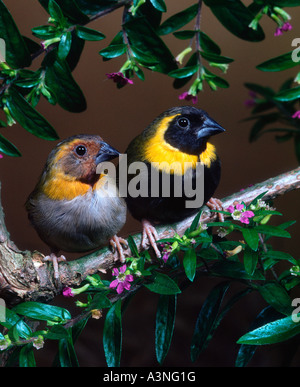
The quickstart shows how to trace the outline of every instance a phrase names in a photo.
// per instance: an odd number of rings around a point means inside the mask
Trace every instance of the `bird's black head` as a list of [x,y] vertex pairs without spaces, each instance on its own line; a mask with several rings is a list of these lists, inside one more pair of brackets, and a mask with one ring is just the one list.
[[182,152],[193,155],[199,155],[206,148],[206,144],[209,137],[225,131],[219,124],[215,121],[203,110],[188,106],[183,106],[170,109],[161,115],[161,118],[166,117],[174,117],[168,124],[168,126],[164,134],[164,141],[168,144]]

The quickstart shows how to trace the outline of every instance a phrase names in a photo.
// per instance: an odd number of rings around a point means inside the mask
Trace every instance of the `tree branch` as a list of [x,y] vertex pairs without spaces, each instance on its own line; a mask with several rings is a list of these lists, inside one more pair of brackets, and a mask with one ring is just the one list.
[[[0,296],[5,299],[7,303],[14,304],[24,300],[31,300],[48,301],[54,298],[56,295],[61,293],[63,287],[79,285],[87,276],[98,272],[102,272],[112,268],[116,265],[113,254],[108,248],[104,248],[73,261],[60,264],[60,283],[56,284],[53,279],[52,269],[49,268],[47,264],[42,261],[43,255],[38,252],[20,251],[10,239],[4,221],[4,213],[0,204]],[[222,200],[224,209],[233,203],[243,201],[247,205],[256,197],[263,192],[267,192],[264,197],[264,200],[273,199],[290,191],[300,188],[300,167],[278,176],[274,177],[231,195]],[[190,217],[178,223],[157,227],[159,238],[167,238],[171,237],[176,233],[182,235],[191,224],[194,217]],[[212,212],[205,206],[201,221],[206,223],[215,219],[216,214]],[[138,247],[140,244],[141,238],[141,234],[136,234],[133,237]]]

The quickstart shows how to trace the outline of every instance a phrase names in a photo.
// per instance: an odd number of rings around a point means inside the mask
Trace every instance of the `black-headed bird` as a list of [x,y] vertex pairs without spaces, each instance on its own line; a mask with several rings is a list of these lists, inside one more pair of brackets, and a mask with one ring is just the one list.
[[[159,115],[143,132],[133,139],[126,150],[128,166],[135,165],[136,173],[128,173],[128,193],[125,199],[129,210],[133,217],[142,222],[143,228],[142,241],[141,245],[144,249],[150,243],[159,257],[160,253],[156,243],[158,236],[153,223],[165,224],[179,221],[198,212],[200,207],[205,204],[212,209],[221,209],[221,201],[212,198],[220,180],[221,168],[220,161],[217,155],[215,146],[209,142],[209,137],[226,131],[204,111],[190,106],[172,108]],[[192,192],[196,195],[198,181],[202,182],[202,202],[198,205],[196,199],[190,196]],[[190,189],[187,194],[183,189],[176,193],[179,183],[183,188],[188,179],[184,180],[188,173],[190,177]],[[140,191],[140,195],[133,191],[133,181],[138,181],[136,191]],[[165,182],[169,183],[169,189],[164,190]],[[142,166],[142,162],[146,167],[141,174]]]

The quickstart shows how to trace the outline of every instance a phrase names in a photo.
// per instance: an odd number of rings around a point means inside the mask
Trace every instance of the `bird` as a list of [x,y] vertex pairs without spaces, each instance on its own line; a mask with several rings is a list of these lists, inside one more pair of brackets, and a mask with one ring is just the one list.
[[[224,128],[208,115],[204,110],[191,106],[181,106],[168,109],[156,118],[137,136],[131,141],[125,152],[129,166],[135,163],[142,163],[139,172],[143,177],[139,176],[139,181],[136,185],[136,190],[141,191],[144,184],[144,194],[138,194],[129,189],[133,180],[137,179],[138,173],[129,173],[130,169],[128,167],[128,191],[125,198],[128,210],[135,219],[142,222],[143,229],[141,243],[141,247],[145,249],[150,244],[158,257],[162,256],[157,246],[158,235],[154,224],[167,224],[179,221],[198,212],[200,207],[205,203],[211,209],[223,210],[221,200],[212,198],[220,181],[221,171],[221,164],[214,145],[208,140],[211,136],[224,132]],[[178,187],[178,182],[183,183],[186,173],[190,174],[191,183],[194,187],[201,178],[197,166],[203,166],[202,182],[204,178],[203,200],[200,206],[189,208],[186,204],[191,198],[183,192],[180,196],[174,193],[174,188]],[[170,183],[169,197],[165,197],[161,186],[168,178]],[[158,183],[154,179],[155,173],[159,175],[159,188],[153,196],[153,186]],[[190,169],[184,170],[184,163],[189,163]],[[175,162],[175,168],[171,169],[170,165]],[[142,174],[142,165],[147,167]]]
[[79,134],[67,138],[58,143],[50,153],[37,184],[25,203],[29,220],[42,240],[50,247],[50,254],[44,257],[44,261],[52,261],[55,280],[59,279],[58,262],[67,260],[64,255],[59,255],[59,251],[74,252],[87,252],[104,246],[109,243],[113,248],[121,262],[125,261],[123,247],[127,247],[126,241],[116,235],[125,224],[127,211],[125,200],[118,195],[115,180],[110,174],[100,173],[98,168],[118,156],[119,152],[107,143],[98,135]]

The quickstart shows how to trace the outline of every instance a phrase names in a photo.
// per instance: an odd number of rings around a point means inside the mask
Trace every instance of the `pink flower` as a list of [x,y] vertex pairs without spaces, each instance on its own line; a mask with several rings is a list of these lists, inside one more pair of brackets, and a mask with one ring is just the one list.
[[296,118],[300,119],[300,110],[296,111],[292,116],[292,118]]
[[277,27],[275,32],[274,35],[275,36],[279,36],[283,34],[283,32],[285,32],[289,31],[293,28],[291,24],[289,22],[285,22],[281,27]]
[[3,157],[2,153],[1,155],[0,153],[0,159],[4,158]]
[[112,269],[113,275],[117,278],[111,282],[109,286],[111,288],[116,288],[116,290],[118,294],[123,293],[124,289],[129,290],[131,286],[130,282],[134,281],[133,280],[133,276],[129,274],[125,274],[127,267],[125,263],[124,265],[119,268],[119,270],[116,268]]
[[274,34],[275,38],[277,36],[279,36],[283,34],[281,27],[277,27],[275,32]]
[[190,101],[191,100],[193,104],[196,104],[198,100],[198,97],[193,95],[188,92],[183,92],[185,93],[180,94],[178,98],[181,100],[182,100]]
[[244,204],[239,204],[239,203],[234,206],[233,205],[229,206],[226,210],[231,213],[231,215],[234,220],[238,220],[242,223],[247,224],[249,224],[249,218],[255,217],[254,216],[255,214],[251,211],[247,211]]
[[293,28],[291,24],[289,22],[285,22],[281,28],[283,32],[284,31],[285,32],[291,30]]
[[63,296],[68,297],[74,297],[73,290],[72,288],[68,287],[67,287],[63,289]]
[[108,79],[112,79],[119,87],[124,86],[128,84],[133,84],[133,81],[130,79],[126,78],[122,72],[114,72],[112,73],[107,73],[106,75]]

